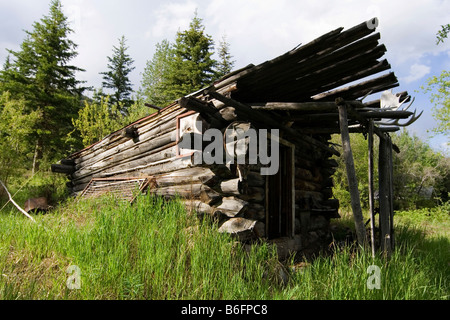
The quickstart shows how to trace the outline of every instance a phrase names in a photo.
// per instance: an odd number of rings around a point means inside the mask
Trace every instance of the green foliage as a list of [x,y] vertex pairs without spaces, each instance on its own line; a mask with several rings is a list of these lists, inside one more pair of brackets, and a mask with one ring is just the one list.
[[87,146],[102,139],[109,134],[120,129],[127,124],[127,118],[120,112],[120,108],[115,104],[109,104],[109,96],[102,96],[99,102],[90,102],[86,101],[84,102],[85,106],[80,110],[77,118],[73,119],[73,125],[79,132],[83,142],[84,146]]
[[165,106],[180,97],[194,92],[202,88],[211,84],[214,79],[219,78],[230,72],[234,64],[229,51],[229,45],[224,39],[220,42],[218,55],[220,60],[216,61],[213,57],[214,40],[205,33],[205,28],[202,24],[202,20],[195,15],[187,30],[178,32],[174,43],[164,40],[156,45],[156,50],[152,59],[148,61],[142,77],[140,93],[146,102],[160,106]]
[[394,169],[394,190],[397,201],[397,205],[401,208],[413,208],[420,207],[424,200],[424,192],[428,189],[433,191],[431,202],[433,205],[433,198],[437,197],[441,200],[446,200],[450,178],[450,159],[435,151],[426,143],[422,141],[415,135],[410,135],[405,129],[398,134],[392,136],[393,143],[397,145],[400,150],[399,154],[394,153],[393,161]]
[[429,79],[426,86],[422,86],[423,92],[431,92],[431,101],[434,105],[433,110],[433,116],[438,122],[438,126],[435,128],[433,128],[433,132],[437,134],[443,134],[447,136],[450,134],[450,72],[445,70],[438,76],[434,76]]
[[67,146],[66,135],[73,130],[71,120],[78,111],[79,107],[79,98],[84,89],[78,86],[82,83],[76,80],[75,73],[83,70],[68,64],[77,55],[76,46],[68,37],[71,32],[67,19],[62,12],[60,1],[55,0],[51,2],[49,15],[43,17],[40,21],[33,24],[33,30],[26,32],[27,36],[22,43],[19,51],[8,50],[13,59],[8,58],[5,64],[5,68],[0,74],[0,92],[9,91],[13,99],[18,100],[23,99],[26,107],[24,112],[31,114],[37,111],[39,115],[39,119],[33,129],[35,143],[29,145],[29,151],[33,151],[36,144],[35,162],[37,170],[37,165],[44,155],[53,155],[56,159]]
[[[38,224],[28,224],[21,216],[0,215],[0,267],[3,277],[0,287],[0,295],[5,299],[196,299],[257,299],[270,297],[272,287],[277,287],[268,276],[275,272],[267,267],[269,262],[277,264],[275,252],[266,245],[253,248],[250,259],[245,251],[226,234],[221,234],[206,220],[198,221],[195,215],[189,215],[178,201],[168,201],[150,196],[140,196],[133,206],[124,201],[107,196],[97,200],[70,202],[58,212],[37,218]],[[81,270],[81,290],[69,290],[65,287],[68,275],[65,271],[71,265],[77,265]],[[55,268],[42,269],[44,264],[54,264]],[[10,263],[12,257],[16,263]],[[35,270],[42,271],[38,275]]]
[[156,44],[156,51],[151,60],[147,61],[146,66],[142,75],[140,95],[144,98],[145,102],[158,106],[163,107],[167,105],[178,97],[168,94],[167,81],[170,68],[170,64],[173,60],[174,56],[174,51],[172,46],[166,39],[161,42]]
[[212,51],[214,43],[211,37],[205,33],[205,28],[202,24],[202,20],[195,15],[191,22],[188,30],[178,32],[174,46],[174,57],[173,61],[170,65],[170,69],[167,81],[168,83],[167,88],[172,97],[180,97],[196,91],[211,83],[214,77],[214,68],[217,62],[212,59],[213,51]]
[[227,43],[226,38],[224,35],[222,39],[219,43],[218,53],[219,59],[217,63],[216,72],[216,78],[220,78],[231,72],[234,66],[235,61],[232,60],[232,56],[230,52],[230,46],[228,42]]
[[[350,138],[353,156],[354,157],[355,169],[361,201],[362,208],[368,208],[369,204],[368,200],[369,196],[368,191],[368,142],[362,134],[355,133],[351,133]],[[344,158],[342,153],[341,156],[335,158],[338,162],[338,167],[333,177],[334,183],[333,194],[340,202],[341,208],[349,208],[351,207],[349,190]],[[340,135],[333,135],[331,141],[339,146],[342,143]],[[374,176],[376,176],[377,169],[376,156],[374,156]],[[374,187],[377,188],[377,183]]]
[[123,35],[119,40],[119,47],[113,46],[113,53],[112,57],[107,57],[108,61],[108,72],[101,72],[104,80],[102,84],[104,88],[110,89],[114,90],[111,96],[111,103],[119,107],[122,113],[126,113],[128,108],[133,102],[130,97],[132,92],[132,85],[128,75],[136,68],[131,65],[135,62],[126,52],[128,48],[126,45],[126,40]]
[[[450,180],[450,159],[432,149],[429,145],[407,131],[403,129],[400,133],[391,135],[393,143],[399,147],[400,154],[393,152],[393,164],[395,207],[402,209],[416,208],[425,205],[436,205],[441,200],[446,201]],[[362,134],[351,134],[350,138],[362,207],[368,209],[368,142]],[[335,185],[333,191],[335,197],[340,200],[341,208],[345,210],[350,208],[350,195],[348,189],[348,183],[343,155],[337,159],[339,165],[333,177]],[[378,190],[378,139],[374,138],[374,190]],[[340,135],[333,135],[332,143],[341,144]],[[425,195],[425,190],[433,190],[432,198],[427,201]]]
[[449,226],[450,214],[450,200],[441,205],[433,208],[424,208],[412,210],[404,211],[396,211],[396,217],[400,218],[404,223],[408,223],[416,225],[419,225],[430,222],[436,224],[447,224],[446,233],[450,232]]
[[436,44],[443,43],[446,38],[448,37],[448,33],[450,33],[450,24],[446,24],[448,25],[442,25],[441,28],[436,35],[437,40]]
[[[166,201],[158,197],[140,195],[133,205],[109,196],[94,200],[71,200],[50,214],[36,216],[37,225],[15,212],[0,214],[0,298],[5,299],[109,300],[113,299],[188,300],[225,300],[298,299],[303,300],[340,299],[383,300],[448,299],[449,286],[448,251],[449,239],[436,234],[431,236],[418,227],[398,225],[396,235],[397,248],[388,261],[380,253],[373,259],[369,250],[335,246],[331,254],[299,263],[293,259],[286,262],[288,283],[280,285],[280,265],[273,247],[261,243],[246,250],[229,235],[218,233],[217,227],[207,220],[199,221],[196,216],[186,212],[179,201]],[[69,290],[66,286],[69,275],[65,270],[74,264],[80,268],[81,290]],[[367,285],[369,278],[368,267],[374,265],[380,268],[380,289],[370,289]]]
[[40,117],[40,110],[27,112],[26,104],[24,100],[14,100],[8,92],[4,92],[0,97],[0,179],[6,184],[10,177],[15,177],[21,174],[25,168],[29,167],[31,156],[29,146],[30,141],[32,138],[33,130]]

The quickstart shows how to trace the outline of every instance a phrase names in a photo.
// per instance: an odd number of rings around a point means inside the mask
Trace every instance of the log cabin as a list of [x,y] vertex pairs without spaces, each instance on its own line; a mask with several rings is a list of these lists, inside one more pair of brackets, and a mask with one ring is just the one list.
[[[219,222],[219,232],[230,232],[244,242],[262,238],[274,241],[285,239],[290,250],[300,250],[326,234],[330,219],[338,218],[339,201],[333,197],[333,174],[338,164],[333,157],[344,151],[358,241],[375,243],[373,186],[370,194],[372,238],[367,240],[363,222],[349,139],[349,132],[358,132],[368,135],[370,160],[369,167],[373,168],[373,135],[379,136],[380,145],[379,172],[380,178],[380,245],[384,248],[393,247],[392,208],[392,143],[388,134],[417,120],[415,113],[403,109],[402,105],[411,100],[407,92],[391,93],[392,88],[399,86],[397,79],[384,56],[387,48],[380,42],[377,17],[348,29],[339,28],[273,59],[258,65],[250,65],[230,73],[203,89],[183,97],[122,129],[112,133],[96,143],[71,155],[52,166],[52,171],[67,174],[71,193],[75,196],[89,197],[111,192],[132,201],[138,190],[167,197],[179,196],[186,205],[200,214],[210,215]],[[262,173],[270,164],[258,158],[251,161],[237,161],[236,149],[240,152],[241,159],[249,160],[249,153],[255,145],[263,149],[275,145],[276,170],[267,175]],[[342,150],[330,142],[331,134],[342,134]],[[222,161],[198,161],[202,154]],[[365,103],[367,96],[381,97]],[[408,119],[406,123],[400,124],[399,119]],[[239,149],[237,141],[244,141]],[[369,177],[373,181],[372,168]]]

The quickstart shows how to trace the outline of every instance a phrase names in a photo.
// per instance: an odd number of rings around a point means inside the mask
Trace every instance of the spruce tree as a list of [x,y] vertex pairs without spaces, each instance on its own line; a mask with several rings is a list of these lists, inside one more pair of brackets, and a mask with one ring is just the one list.
[[234,66],[235,61],[232,60],[232,56],[230,52],[230,46],[228,42],[227,43],[226,38],[224,35],[219,43],[218,53],[219,57],[219,58],[216,69],[216,78],[220,78],[227,74],[231,72]]
[[128,48],[126,45],[126,40],[123,35],[119,40],[119,47],[113,46],[113,53],[112,57],[107,57],[109,62],[107,66],[109,71],[99,73],[103,75],[102,87],[113,90],[111,97],[111,103],[119,107],[121,111],[125,114],[127,109],[133,102],[130,97],[132,92],[132,85],[128,75],[136,68],[132,66],[134,61],[126,52]]
[[205,34],[205,28],[202,24],[202,19],[198,18],[196,12],[194,17],[190,24],[189,29],[182,32],[177,33],[176,41],[174,47],[174,59],[170,66],[170,70],[167,80],[166,87],[171,97],[180,97],[198,90],[211,83],[215,76],[214,69],[216,65],[216,61],[212,59],[214,42],[211,36]]
[[30,113],[37,111],[40,115],[35,127],[33,128],[34,152],[33,171],[38,170],[41,159],[46,155],[58,157],[67,146],[65,145],[67,134],[73,130],[72,118],[76,116],[80,105],[79,100],[84,88],[80,86],[81,82],[76,79],[75,73],[84,70],[68,64],[77,54],[76,50],[77,45],[68,38],[72,31],[69,26],[68,19],[63,14],[60,0],[53,0],[50,5],[49,14],[33,24],[33,31],[26,31],[26,38],[22,43],[19,51],[8,50],[13,59],[8,61],[8,67],[0,73],[0,92],[9,91],[12,99],[24,99],[26,107],[25,111]]

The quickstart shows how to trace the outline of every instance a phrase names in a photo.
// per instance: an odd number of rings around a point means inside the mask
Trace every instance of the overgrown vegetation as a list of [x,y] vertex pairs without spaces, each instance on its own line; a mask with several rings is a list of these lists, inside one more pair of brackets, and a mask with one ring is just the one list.
[[[393,143],[400,149],[399,153],[393,152],[394,200],[394,207],[398,210],[404,210],[435,206],[444,203],[448,200],[448,193],[450,189],[450,157],[433,150],[428,144],[406,130],[403,130],[399,133],[391,134]],[[354,159],[362,207],[368,209],[368,142],[362,134],[351,134],[351,145]],[[340,204],[343,209],[350,209],[350,197],[344,163],[342,154],[337,160],[339,165],[334,175],[334,187],[333,192],[335,197],[340,200]],[[378,143],[375,137],[374,150],[374,190],[378,190]],[[341,144],[340,135],[334,135],[331,141],[337,144]]]
[[[370,252],[350,246],[340,246],[337,238],[328,255],[304,261],[301,256],[279,263],[274,248],[266,244],[255,245],[249,250],[229,235],[218,233],[216,226],[207,219],[199,220],[195,214],[187,212],[179,201],[166,201],[158,197],[142,195],[132,204],[109,197],[93,200],[72,200],[48,214],[36,216],[36,225],[13,210],[0,214],[0,297],[4,299],[256,299],[449,299],[449,238],[438,229],[431,233],[417,225],[406,225],[401,222],[406,213],[399,216],[396,236],[398,247],[389,261],[380,255],[372,259]],[[381,268],[380,289],[371,289],[366,285],[369,278],[368,268],[373,265]],[[80,289],[68,289],[67,282],[75,273],[67,273],[68,267],[77,265],[80,271]],[[439,222],[429,221],[433,226],[449,222],[448,212]]]

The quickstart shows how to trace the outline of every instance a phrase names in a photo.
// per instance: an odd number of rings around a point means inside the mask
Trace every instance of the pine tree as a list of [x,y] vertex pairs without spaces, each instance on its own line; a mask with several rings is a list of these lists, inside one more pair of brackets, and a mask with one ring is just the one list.
[[112,57],[107,57],[109,62],[107,66],[109,71],[100,73],[100,74],[104,75],[102,86],[105,88],[114,90],[111,96],[111,103],[117,106],[123,104],[121,111],[125,114],[127,109],[133,102],[130,98],[132,91],[132,85],[128,75],[136,68],[132,66],[134,61],[126,52],[128,48],[126,45],[126,40],[123,35],[119,40],[119,47],[113,46],[113,53]]
[[226,36],[223,36],[221,41],[219,42],[219,46],[218,50],[219,60],[217,64],[216,71],[216,78],[220,78],[227,74],[231,72],[234,66],[235,61],[232,60],[232,56],[230,53],[230,45],[226,40]]
[[171,97],[179,97],[196,91],[211,83],[215,75],[214,69],[216,65],[216,61],[212,59],[214,42],[211,37],[205,33],[205,28],[202,24],[202,20],[198,18],[196,12],[194,17],[190,24],[189,29],[185,31],[177,33],[176,41],[174,47],[174,59],[170,66],[166,87]]
[[77,45],[67,37],[73,32],[69,26],[68,20],[63,14],[60,0],[53,0],[50,5],[49,15],[34,23],[32,32],[26,31],[26,38],[22,43],[19,51],[8,50],[13,59],[7,68],[0,73],[0,92],[9,91],[13,99],[24,99],[26,106],[25,112],[39,111],[40,117],[36,124],[32,135],[35,142],[35,153],[33,165],[33,171],[38,170],[40,161],[44,155],[53,155],[57,157],[65,147],[67,134],[73,130],[71,119],[77,114],[80,105],[79,100],[84,88],[80,86],[81,82],[76,80],[75,73],[84,70],[68,64],[77,54],[76,49]]

